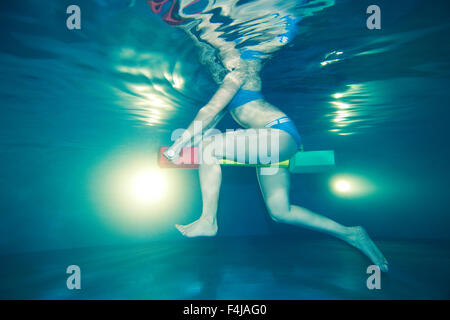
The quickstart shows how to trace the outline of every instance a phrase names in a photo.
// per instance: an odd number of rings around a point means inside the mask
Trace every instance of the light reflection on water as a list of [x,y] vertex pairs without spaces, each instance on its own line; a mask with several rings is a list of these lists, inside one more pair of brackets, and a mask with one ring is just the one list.
[[[237,49],[242,52],[249,51],[256,51],[265,54],[266,59],[282,46],[282,41],[276,41],[277,37],[286,34],[285,21],[287,16],[299,19],[310,16],[334,4],[334,0],[320,1],[278,1],[256,0],[243,3],[224,1],[215,3],[215,9],[210,8],[183,27],[195,42],[197,52],[192,52],[192,46],[180,46],[173,50],[172,28],[165,26],[159,26],[166,36],[160,37],[160,41],[155,47],[164,49],[160,51],[147,52],[131,47],[119,48],[115,63],[117,70],[122,78],[137,79],[132,82],[124,80],[127,91],[137,97],[128,103],[133,114],[150,126],[162,126],[175,117],[179,117],[186,100],[177,101],[176,93],[184,93],[192,97],[195,92],[185,86],[187,82],[195,82],[197,76],[186,66],[194,64],[198,66],[198,60],[210,69],[210,75],[215,81],[220,83],[225,73],[221,59],[232,59]],[[210,87],[214,88],[214,83],[209,83]],[[140,79],[146,79],[144,85]],[[196,103],[197,109],[202,104]],[[209,95],[203,95],[206,100]]]
[[[251,27],[257,16],[270,16],[269,11],[279,5],[279,11],[290,11],[303,18],[299,24],[299,35],[269,61],[263,71],[263,93],[292,117],[307,136],[311,131],[343,135],[356,134],[369,129],[384,119],[397,117],[397,100],[386,106],[380,90],[390,81],[394,87],[399,77],[445,74],[447,68],[439,68],[442,58],[417,45],[418,40],[426,41],[447,29],[448,25],[438,24],[431,26],[429,21],[423,21],[415,17],[413,9],[420,6],[417,1],[401,12],[395,11],[399,19],[407,19],[409,24],[394,23],[386,19],[383,30],[376,33],[358,27],[365,16],[357,13],[363,6],[352,6],[352,1],[324,2],[316,7],[314,1],[308,6],[295,1],[282,1],[269,5],[264,0],[247,2],[253,11],[251,15],[244,10],[245,6],[223,6],[222,12],[212,14],[209,19],[217,19],[227,12],[237,20],[215,21],[210,29],[206,28],[200,36],[206,38],[216,37],[225,39],[240,38],[239,43],[249,42],[248,46],[271,52],[273,48],[264,46],[264,27],[272,33],[275,21],[268,20]],[[108,100],[120,110],[126,110],[130,117],[159,130],[168,131],[191,120],[196,112],[211,96],[217,86],[213,78],[223,71],[213,47],[198,47],[183,31],[172,28],[157,20],[143,1],[130,8],[113,0],[114,6],[106,6],[104,2],[88,5],[98,15],[91,15],[80,33],[69,33],[65,30],[47,28],[40,34],[33,30],[31,22],[38,4],[30,0],[30,17],[10,14],[5,22],[9,23],[9,39],[15,46],[5,46],[1,57],[6,65],[2,75],[19,88],[21,79],[33,78],[37,85],[14,90],[2,93],[11,97],[35,97],[43,94],[39,86],[45,87],[46,96],[76,95],[70,84],[84,87],[82,92],[90,92],[97,97]],[[56,20],[56,13],[63,5],[52,1],[48,6],[54,9],[44,13],[42,18],[50,22]],[[326,21],[340,20],[339,26],[331,25]],[[46,83],[36,83],[46,74]],[[212,76],[205,64],[214,69]],[[443,53],[448,46],[441,44]],[[48,72],[42,70],[52,70],[53,79]],[[29,58],[21,57],[27,51]]]

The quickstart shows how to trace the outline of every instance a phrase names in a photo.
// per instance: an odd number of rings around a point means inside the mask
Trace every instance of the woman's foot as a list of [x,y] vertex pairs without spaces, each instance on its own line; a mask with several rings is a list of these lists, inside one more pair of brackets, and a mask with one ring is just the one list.
[[211,222],[204,218],[199,218],[199,219],[190,224],[186,225],[182,225],[176,224],[175,226],[184,236],[189,237],[207,236],[211,237],[216,235],[218,228],[217,223],[215,220]]
[[349,236],[344,240],[361,251],[376,265],[380,268],[381,271],[386,272],[388,271],[388,263],[386,259],[369,236],[363,227],[358,226],[356,227],[351,227]]

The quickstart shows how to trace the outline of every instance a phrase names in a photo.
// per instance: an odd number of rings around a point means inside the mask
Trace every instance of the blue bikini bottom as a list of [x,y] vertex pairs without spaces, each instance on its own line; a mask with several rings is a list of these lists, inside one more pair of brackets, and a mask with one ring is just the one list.
[[282,130],[290,134],[291,136],[295,141],[299,149],[300,149],[302,144],[300,135],[292,120],[289,117],[285,116],[267,123],[264,127],[277,129]]
[[[285,116],[267,123],[265,127],[269,128],[273,128],[277,129],[282,130],[290,134],[297,144],[298,147],[301,148],[301,138],[299,133],[293,122],[289,117]],[[262,94],[258,91],[254,91],[250,90],[240,89],[228,105],[228,108],[230,111],[239,107],[245,104],[258,99],[263,99]]]

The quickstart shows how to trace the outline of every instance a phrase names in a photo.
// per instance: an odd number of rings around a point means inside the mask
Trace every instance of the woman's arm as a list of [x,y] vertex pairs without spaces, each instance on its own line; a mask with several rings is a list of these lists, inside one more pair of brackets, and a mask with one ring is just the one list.
[[243,84],[244,82],[244,73],[240,71],[232,71],[225,76],[223,83],[216,92],[208,103],[198,111],[197,115],[182,136],[176,140],[172,146],[166,150],[164,154],[169,160],[173,161],[177,159],[182,148],[186,146],[190,142],[193,137],[196,137],[202,134],[204,130],[208,129],[215,125],[221,119],[223,109],[225,108],[235,95]]

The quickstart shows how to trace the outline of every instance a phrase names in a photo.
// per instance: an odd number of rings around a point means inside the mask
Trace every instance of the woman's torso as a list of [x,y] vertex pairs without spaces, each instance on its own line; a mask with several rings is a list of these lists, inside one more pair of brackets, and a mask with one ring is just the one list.
[[[245,78],[241,89],[252,91],[261,91],[260,71],[264,60],[291,40],[293,36],[294,20],[289,14],[280,12],[279,7],[267,8],[267,2],[261,1],[261,11],[258,15],[258,1],[253,2],[253,7],[245,13],[244,6],[237,10],[228,10],[223,5],[223,1],[209,1],[208,7],[203,9],[202,13],[188,14],[185,8],[186,4],[193,3],[188,0],[181,1],[180,15],[185,18],[193,19],[198,40],[207,42],[218,51],[221,62],[228,71],[239,69]],[[231,115],[238,124],[244,128],[261,128],[272,121],[287,115],[264,99],[257,99],[230,110]],[[255,21],[257,21],[261,30],[254,30]],[[216,21],[228,21],[222,25]],[[221,13],[210,14],[215,11]],[[271,14],[266,13],[271,10]]]
[[[287,43],[293,35],[291,30],[293,26],[287,23],[293,21],[289,14],[279,12],[278,7],[271,8],[271,15],[267,14],[267,7],[261,8],[261,14],[258,15],[258,1],[254,2],[252,9],[246,13],[242,5],[238,11],[242,13],[233,12],[228,6],[224,6],[224,1],[201,0],[197,1],[191,0],[159,0],[151,2],[164,4],[165,11],[171,14],[165,14],[163,19],[168,23],[181,26],[201,47],[207,43],[216,50],[225,69],[229,71],[239,69],[245,78],[241,89],[252,91],[261,91],[261,82],[259,74],[263,60],[268,58],[270,54],[276,51]],[[257,99],[230,110],[232,116],[239,125],[245,128],[261,128],[268,123],[276,119],[286,116],[283,112],[263,99]],[[256,20],[262,30],[254,31],[253,25]],[[229,21],[221,24],[216,21]],[[232,26],[239,26],[234,30]],[[173,21],[185,21],[178,23]],[[237,32],[239,36],[233,36]],[[217,68],[210,71],[215,72]]]
[[[265,100],[261,94],[261,99],[254,100],[235,108],[230,108],[230,112],[233,118],[238,124],[244,128],[262,128],[268,123],[276,119],[286,116],[286,114],[276,107]],[[249,61],[245,60],[240,60],[240,68],[243,69],[243,74],[245,78],[240,90],[259,92],[261,91],[261,80],[259,72],[261,65],[261,61],[257,60],[253,60]]]

